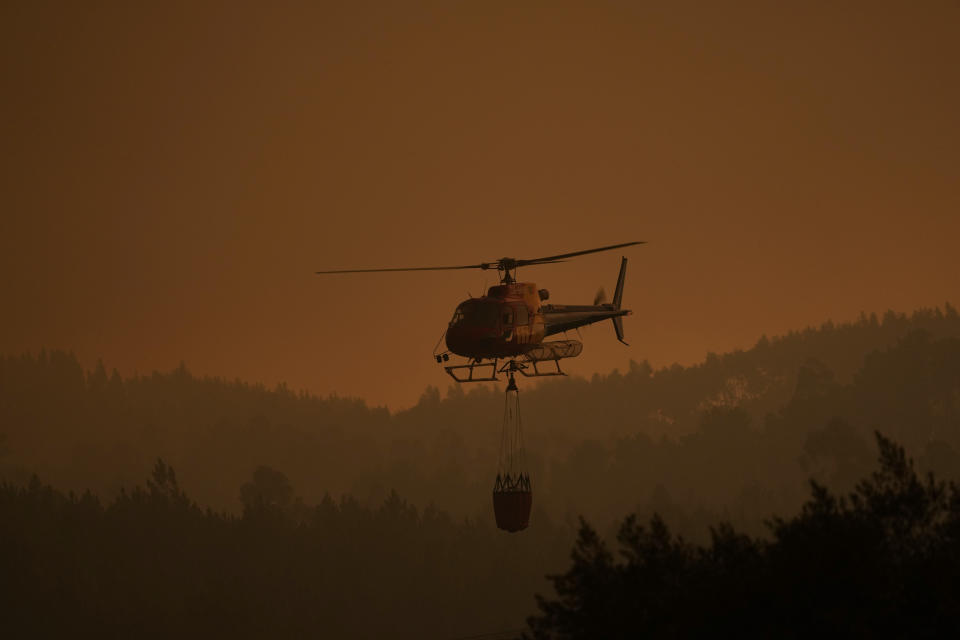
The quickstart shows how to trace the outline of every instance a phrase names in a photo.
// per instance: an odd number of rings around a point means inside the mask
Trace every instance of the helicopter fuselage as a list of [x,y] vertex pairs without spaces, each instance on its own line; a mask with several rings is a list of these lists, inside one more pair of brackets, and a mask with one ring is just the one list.
[[515,282],[490,287],[486,296],[469,299],[459,304],[446,332],[446,343],[449,350],[455,354],[475,359],[512,357],[524,354],[529,348],[542,342],[546,332],[540,296],[534,283]]
[[616,304],[582,305],[554,305],[544,303],[550,294],[545,290],[538,290],[533,282],[511,282],[490,287],[486,296],[466,300],[458,306],[446,332],[446,345],[451,352],[475,360],[490,358],[511,358],[525,354],[538,347],[547,336],[608,319],[617,319],[632,312],[619,308],[619,298]]

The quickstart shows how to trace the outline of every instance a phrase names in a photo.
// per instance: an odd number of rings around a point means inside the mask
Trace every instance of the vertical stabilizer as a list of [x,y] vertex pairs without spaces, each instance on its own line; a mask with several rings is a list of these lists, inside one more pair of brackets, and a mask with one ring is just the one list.
[[[622,257],[621,266],[615,291],[613,299],[613,306],[615,310],[620,311],[624,286],[627,263],[627,257]],[[617,339],[624,344],[629,346],[624,339],[624,334],[622,322],[622,316],[617,316],[612,319]]]
[[627,258],[623,257],[616,287],[613,299],[613,305],[616,310],[620,310],[625,278],[627,262]]
[[617,316],[612,319],[618,340],[629,347],[629,343],[625,343],[622,321],[622,316]]

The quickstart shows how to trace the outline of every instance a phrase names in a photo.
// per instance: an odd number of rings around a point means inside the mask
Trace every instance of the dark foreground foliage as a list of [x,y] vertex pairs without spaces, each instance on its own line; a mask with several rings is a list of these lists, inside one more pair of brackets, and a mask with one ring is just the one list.
[[583,520],[568,572],[551,578],[558,597],[553,600],[537,596],[541,614],[529,619],[532,638],[749,637],[882,637],[921,638],[960,637],[960,486],[937,482],[932,475],[920,478],[902,448],[877,433],[881,466],[847,496],[838,498],[813,481],[811,495],[796,517],[770,521],[771,538],[759,539],[740,534],[727,524],[713,528],[711,544],[698,547],[671,533],[658,515],[645,527],[629,516],[618,532],[619,558],[615,557],[599,534]]
[[295,500],[283,473],[261,468],[242,489],[246,508],[241,518],[200,509],[180,488],[172,468],[159,461],[147,486],[123,493],[106,506],[91,494],[65,495],[35,480],[27,487],[0,485],[0,629],[7,638],[99,637],[104,638],[181,637],[318,638],[446,638],[517,627],[530,610],[531,594],[544,586],[543,576],[560,562],[572,536],[541,518],[535,533],[513,537],[474,522],[455,521],[435,508],[419,511],[393,493],[379,508],[367,509],[350,497],[309,507]]

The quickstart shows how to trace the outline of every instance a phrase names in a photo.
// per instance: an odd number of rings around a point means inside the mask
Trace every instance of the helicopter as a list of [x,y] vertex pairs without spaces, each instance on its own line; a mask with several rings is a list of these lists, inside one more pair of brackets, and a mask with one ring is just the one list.
[[[467,358],[466,364],[443,365],[446,371],[457,382],[497,381],[497,373],[508,372],[512,383],[514,371],[529,377],[566,375],[561,369],[559,360],[578,356],[582,351],[582,342],[570,339],[546,341],[547,337],[601,321],[611,320],[618,340],[625,345],[622,317],[633,313],[621,307],[627,262],[623,256],[612,302],[605,302],[602,288],[591,305],[563,305],[548,303],[550,296],[548,289],[538,289],[534,282],[518,282],[516,278],[517,268],[563,262],[570,258],[646,243],[635,241],[596,248],[530,259],[502,258],[494,261],[468,265],[427,267],[352,269],[317,271],[317,275],[360,273],[478,269],[483,270],[497,269],[500,283],[489,288],[485,296],[465,300],[458,305],[441,341],[445,340],[447,350],[439,353],[434,349],[436,363],[448,363],[452,354]],[[538,365],[553,361],[554,370],[541,370]]]

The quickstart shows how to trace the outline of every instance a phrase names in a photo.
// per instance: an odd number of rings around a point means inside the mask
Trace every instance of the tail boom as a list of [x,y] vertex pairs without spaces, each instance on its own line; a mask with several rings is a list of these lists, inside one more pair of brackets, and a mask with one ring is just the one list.
[[622,321],[622,317],[631,314],[630,310],[621,308],[625,279],[627,260],[624,256],[622,260],[616,288],[612,303],[597,305],[546,305],[542,308],[545,322],[545,334],[548,336],[609,319],[612,320],[617,338],[621,342],[625,344]]

